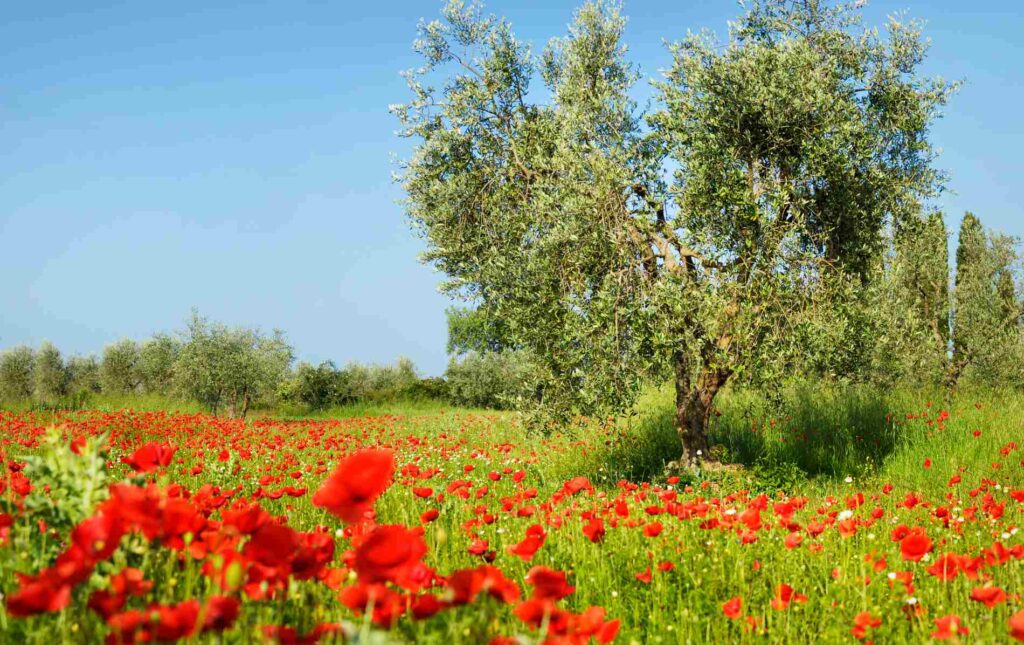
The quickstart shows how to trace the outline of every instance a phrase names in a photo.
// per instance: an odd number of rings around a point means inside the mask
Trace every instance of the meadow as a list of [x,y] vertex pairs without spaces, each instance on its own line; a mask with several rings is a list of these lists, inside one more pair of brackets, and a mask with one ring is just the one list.
[[923,394],[817,389],[791,389],[773,406],[740,391],[723,395],[713,426],[713,444],[726,465],[684,474],[665,473],[664,460],[676,444],[666,392],[651,392],[632,415],[602,421],[582,419],[555,435],[527,432],[515,415],[420,404],[383,410],[337,410],[314,419],[261,417],[247,422],[166,409],[157,398],[137,409],[0,412],[0,438],[5,464],[0,521],[0,582],[6,611],[0,615],[0,640],[7,642],[254,642],[580,643],[807,642],[811,634],[826,642],[918,643],[933,639],[996,643],[1024,637],[1020,594],[1024,548],[1018,534],[1024,491],[1020,446],[1024,401],[1009,395],[963,395],[949,408]]

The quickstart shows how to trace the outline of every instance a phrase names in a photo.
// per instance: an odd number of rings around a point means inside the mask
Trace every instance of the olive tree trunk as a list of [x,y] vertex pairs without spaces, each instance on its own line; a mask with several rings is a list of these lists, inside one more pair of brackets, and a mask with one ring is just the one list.
[[709,424],[715,397],[733,373],[730,369],[724,368],[702,370],[695,380],[691,377],[688,364],[682,356],[677,355],[675,363],[676,415],[676,428],[681,444],[682,452],[679,462],[680,467],[687,469],[695,469],[702,462],[710,459],[708,435]]

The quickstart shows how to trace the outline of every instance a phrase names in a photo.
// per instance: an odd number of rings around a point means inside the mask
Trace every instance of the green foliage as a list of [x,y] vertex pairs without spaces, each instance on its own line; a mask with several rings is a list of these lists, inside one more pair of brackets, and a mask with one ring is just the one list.
[[226,406],[230,416],[245,416],[252,404],[265,401],[274,396],[293,359],[293,349],[286,341],[282,332],[276,331],[268,337],[253,329],[233,328],[211,322],[194,312],[174,365],[174,380],[179,391],[205,405],[215,413]]
[[459,358],[452,357],[445,374],[451,399],[454,404],[469,407],[501,409],[522,408],[536,402],[540,394],[536,363],[525,351],[506,351],[481,353],[471,352]]
[[752,490],[774,494],[778,491],[793,492],[806,482],[807,474],[792,462],[780,461],[775,461],[765,457],[761,457],[754,463],[751,473],[754,484]]
[[[75,454],[63,433],[58,428],[48,428],[40,452],[24,457],[26,464],[25,473],[33,484],[33,490],[24,500],[25,509],[36,519],[44,521],[49,529],[55,530],[59,535],[68,535],[73,527],[91,515],[95,505],[107,498],[110,475],[106,468],[106,436],[93,436],[78,447],[79,454]],[[59,549],[59,544],[49,544],[55,554]]]
[[34,396],[37,401],[53,403],[61,399],[67,392],[68,375],[61,353],[52,343],[44,342],[36,353],[33,369],[33,376]]
[[152,393],[166,393],[172,390],[174,375],[174,366],[181,348],[179,340],[171,336],[163,334],[158,334],[140,344],[135,370],[138,381],[145,392]]
[[962,220],[956,257],[957,261],[953,300],[953,353],[949,384],[954,390],[962,376],[992,385],[1024,386],[1019,359],[1024,352],[1020,324],[1020,308],[1016,299],[1015,276],[1020,262],[1013,238],[985,231],[979,219],[968,212]]
[[490,317],[480,310],[463,307],[450,307],[446,312],[448,333],[447,350],[449,354],[458,355],[474,352],[478,353],[497,352],[512,348],[507,346],[507,333],[501,321]]
[[122,394],[136,391],[139,384],[137,368],[140,355],[139,345],[134,341],[129,339],[123,339],[104,348],[100,368],[100,375],[103,392],[114,394]]
[[33,368],[36,354],[32,348],[24,346],[19,346],[7,350],[0,355],[0,400],[11,402],[29,399],[34,389],[33,376]]
[[78,396],[97,393],[101,391],[101,381],[100,364],[95,356],[70,356],[67,362],[68,380],[68,393]]
[[[926,132],[952,87],[916,74],[927,47],[916,24],[890,23],[887,38],[861,26],[851,6],[775,1],[755,2],[721,44],[702,34],[672,47],[674,65],[658,88],[659,109],[644,114],[631,100],[630,91],[639,74],[626,59],[622,37],[625,21],[614,4],[589,2],[578,11],[566,38],[554,40],[539,58],[513,36],[508,23],[482,15],[478,7],[451,1],[440,20],[423,25],[416,47],[424,66],[409,78],[413,101],[393,109],[417,146],[402,175],[408,214],[429,245],[425,257],[448,276],[447,291],[478,303],[479,314],[503,325],[503,341],[532,351],[539,361],[545,407],[560,416],[626,408],[648,377],[674,371],[681,414],[694,447],[699,447],[715,393],[734,375],[777,373],[801,311],[832,305],[821,298],[852,276],[864,279],[882,248],[885,224],[906,220],[942,186]],[[538,74],[552,100],[542,105],[529,85]],[[662,178],[674,170],[671,186]]]
[[287,396],[304,404],[314,411],[323,410],[330,406],[344,403],[344,384],[342,375],[332,361],[326,361],[317,366],[306,363],[299,363],[294,376],[289,385]]

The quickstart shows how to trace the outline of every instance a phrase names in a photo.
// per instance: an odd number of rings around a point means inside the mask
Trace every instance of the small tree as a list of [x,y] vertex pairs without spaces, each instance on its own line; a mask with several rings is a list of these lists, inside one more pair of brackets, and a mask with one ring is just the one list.
[[158,393],[165,394],[171,391],[173,382],[174,367],[180,348],[178,340],[169,335],[157,334],[152,338],[142,343],[139,352],[135,370],[139,382],[143,390],[150,393]]
[[77,395],[101,392],[100,364],[96,356],[89,356],[72,356],[67,360],[68,380],[68,389],[70,393]]
[[302,363],[297,367],[294,382],[293,396],[299,401],[314,410],[322,410],[334,404],[347,402],[342,381],[343,377],[340,372],[332,361],[325,361],[316,366],[306,363]]
[[216,414],[222,406],[226,406],[230,416],[244,418],[253,402],[273,396],[284,378],[293,359],[293,351],[281,332],[277,331],[268,337],[256,330],[241,328],[230,328],[221,324],[213,323],[194,313],[184,337],[174,369],[175,382],[182,392],[206,405]]
[[33,375],[35,398],[39,401],[52,404],[58,401],[67,394],[68,374],[63,358],[58,348],[51,343],[45,341],[36,353]]
[[109,394],[121,394],[134,393],[140,384],[137,369],[139,358],[139,346],[135,341],[128,339],[123,339],[105,347],[103,352],[100,368],[101,383],[103,392]]
[[18,346],[7,350],[0,355],[0,399],[9,402],[26,400],[31,398],[34,388],[33,370],[35,361],[35,353],[32,348],[25,346]]
[[[854,8],[812,0],[754,0],[723,43],[697,35],[673,47],[674,64],[658,90],[662,110],[643,115],[629,96],[638,74],[626,60],[621,38],[625,22],[614,5],[591,2],[578,11],[567,38],[555,40],[540,59],[514,37],[506,22],[483,16],[477,7],[451,1],[442,20],[424,25],[415,47],[425,60],[421,71],[409,75],[414,100],[395,109],[408,135],[419,142],[403,173],[409,215],[429,246],[424,258],[448,275],[447,291],[476,301],[484,315],[505,325],[514,344],[530,349],[544,367],[544,404],[564,414],[627,406],[647,375],[672,372],[676,390],[676,423],[686,465],[708,455],[708,425],[716,394],[732,379],[765,370],[797,318],[832,281],[865,274],[881,246],[884,225],[916,212],[940,185],[926,131],[951,88],[916,74],[926,48],[916,24],[891,21],[887,39],[860,27]],[[529,86],[539,70],[551,100],[539,104]]]
[[986,232],[980,220],[969,211],[962,219],[956,254],[956,273],[953,294],[952,336],[953,348],[947,384],[951,394],[955,392],[964,373],[971,368],[993,381],[1006,371],[1004,363],[1012,358],[1011,346],[1020,342],[1018,324],[1021,312],[1009,300],[1015,296],[1013,273],[1018,260],[1013,239],[1003,235]]

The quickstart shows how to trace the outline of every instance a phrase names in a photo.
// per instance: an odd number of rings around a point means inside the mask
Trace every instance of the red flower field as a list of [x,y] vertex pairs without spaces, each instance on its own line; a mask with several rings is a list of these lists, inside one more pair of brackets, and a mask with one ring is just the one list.
[[639,483],[607,477],[608,455],[629,436],[614,425],[591,425],[585,439],[529,437],[506,417],[449,413],[416,417],[383,416],[324,421],[230,421],[206,416],[124,411],[70,413],[51,418],[0,413],[4,476],[0,483],[0,557],[6,617],[0,627],[5,641],[210,642],[442,642],[543,643],[806,641],[918,642],[929,639],[991,642],[1024,639],[1024,607],[1020,595],[1024,544],[1017,536],[1024,500],[1023,455],[1013,440],[996,446],[928,411],[905,421],[905,432],[943,433],[986,454],[984,473],[938,458],[905,482],[884,480],[884,473],[859,481],[810,483],[798,494],[752,492],[741,475]]

